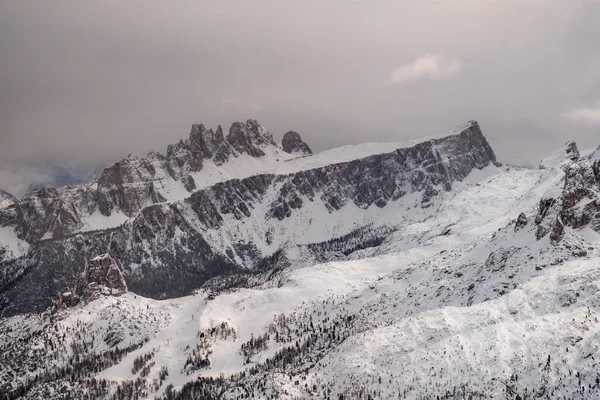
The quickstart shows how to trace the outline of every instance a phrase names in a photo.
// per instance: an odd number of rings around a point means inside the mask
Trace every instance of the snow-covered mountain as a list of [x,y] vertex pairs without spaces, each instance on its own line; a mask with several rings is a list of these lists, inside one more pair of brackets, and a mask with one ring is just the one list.
[[[0,211],[0,221],[12,257],[5,257],[2,267],[0,313],[6,315],[47,309],[59,293],[73,290],[89,259],[109,251],[122,264],[129,288],[138,294],[159,299],[186,295],[211,280],[215,285],[231,284],[212,279],[226,276],[231,280],[245,280],[275,267],[280,256],[290,246],[305,245],[317,260],[327,258],[319,244],[344,235],[359,235],[352,241],[354,250],[380,239],[383,231],[403,224],[406,219],[422,219],[434,212],[434,199],[451,191],[454,184],[465,179],[472,171],[495,166],[495,156],[475,121],[440,137],[417,143],[370,144],[306,156],[287,153],[273,142],[271,134],[252,119],[245,123],[234,123],[225,139],[218,128],[215,133],[199,125],[193,125],[189,139],[168,148],[166,157],[154,152],[145,159],[130,157],[105,170],[98,181],[85,185],[57,189],[47,188],[32,192],[11,208]],[[401,211],[408,207],[420,210],[409,214]]]
[[165,157],[155,152],[145,159],[129,158],[105,170],[97,182],[75,187],[35,192],[0,214],[0,240],[9,250],[1,260],[0,390],[12,398],[280,398],[284,399],[455,398],[599,398],[600,380],[597,371],[600,270],[597,265],[600,248],[600,150],[579,152],[573,142],[549,157],[536,169],[500,165],[476,122],[470,122],[446,134],[416,142],[351,146],[315,154],[293,131],[277,146],[268,131],[251,120],[233,125],[228,136],[194,124],[189,139],[169,148]]

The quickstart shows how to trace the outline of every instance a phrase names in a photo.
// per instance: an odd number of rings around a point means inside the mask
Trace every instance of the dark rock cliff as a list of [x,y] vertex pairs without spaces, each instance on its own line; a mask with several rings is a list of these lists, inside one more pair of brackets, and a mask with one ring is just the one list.
[[600,148],[587,157],[581,157],[575,142],[568,142],[566,148],[565,153],[567,160],[563,166],[564,174],[564,183],[559,195],[543,197],[540,201],[535,222],[537,226],[536,236],[538,240],[549,234],[552,242],[557,243],[563,239],[566,227],[577,229],[588,226],[595,231],[600,233]]
[[300,134],[294,131],[290,131],[283,135],[281,146],[283,150],[288,153],[294,154],[309,155],[313,153],[309,146],[302,140]]

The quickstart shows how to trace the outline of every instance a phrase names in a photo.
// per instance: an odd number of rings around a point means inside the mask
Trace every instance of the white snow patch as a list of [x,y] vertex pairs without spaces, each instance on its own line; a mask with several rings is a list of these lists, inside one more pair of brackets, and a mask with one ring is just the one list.
[[83,227],[77,232],[81,232],[95,230],[100,230],[114,228],[119,226],[126,222],[129,218],[128,216],[117,210],[113,210],[110,216],[106,216],[102,214],[98,209],[93,214],[82,217]]
[[0,247],[6,248],[12,255],[12,257],[18,257],[26,253],[29,248],[29,244],[26,242],[18,238],[16,233],[13,227],[0,227]]

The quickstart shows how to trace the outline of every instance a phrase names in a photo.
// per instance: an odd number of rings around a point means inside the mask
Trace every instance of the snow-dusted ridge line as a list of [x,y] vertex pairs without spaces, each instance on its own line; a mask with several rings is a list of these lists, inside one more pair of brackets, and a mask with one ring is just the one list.
[[[239,155],[222,165],[216,165],[211,161],[205,162],[203,169],[192,174],[197,189],[191,193],[180,191],[163,203],[171,203],[187,199],[196,191],[210,188],[216,184],[236,180],[242,181],[246,178],[259,175],[289,176],[299,172],[314,170],[331,165],[343,164],[363,159],[372,156],[390,154],[400,149],[407,149],[426,142],[444,139],[461,133],[477,124],[477,121],[469,121],[448,131],[442,133],[409,140],[390,142],[372,142],[353,145],[348,145],[326,150],[308,155],[300,156],[283,154],[278,146],[264,148],[265,156],[257,158],[250,157],[244,154]],[[106,227],[114,227],[119,225],[110,225]],[[83,233],[88,229],[78,231]],[[169,176],[162,179],[169,180]]]
[[[391,154],[401,149],[407,149],[426,142],[434,142],[458,135],[477,124],[477,121],[470,121],[443,133],[415,139],[393,142],[376,142],[344,146],[305,156],[295,156],[284,153],[276,146],[268,146],[263,149],[265,155],[257,159],[246,154],[237,155],[224,164],[216,166],[212,160],[206,160],[202,170],[191,174],[196,184],[196,189],[190,193],[182,187],[181,183],[174,180],[166,173],[156,177],[156,181],[162,186],[166,200],[146,205],[132,215],[128,216],[123,214],[121,210],[116,209],[108,216],[102,215],[97,208],[90,214],[81,214],[82,226],[69,234],[60,236],[64,238],[76,234],[118,228],[134,219],[147,207],[152,207],[158,204],[171,204],[186,200],[199,190],[208,189],[217,184],[233,181],[242,181],[246,178],[262,175],[288,176],[301,172],[315,170],[332,165],[344,164],[363,159],[373,156]],[[98,187],[98,179],[90,182],[58,189],[62,192],[75,192],[80,189],[96,191]],[[52,234],[49,232],[40,238],[41,241],[52,240]],[[125,160],[139,160],[136,156],[129,155]],[[155,152],[149,152],[148,159],[156,157]]]
[[460,125],[450,131],[409,140],[389,142],[371,142],[354,145],[347,145],[319,152],[312,155],[299,157],[285,160],[283,166],[278,166],[273,172],[277,174],[288,174],[307,170],[320,168],[324,166],[329,165],[349,162],[362,159],[370,156],[382,154],[388,154],[400,149],[410,148],[421,143],[438,140],[459,134],[470,128],[478,122],[475,121],[470,121]]
[[[348,163],[377,155],[391,154],[401,149],[407,149],[422,143],[446,139],[451,136],[458,135],[477,124],[477,121],[469,121],[449,131],[442,133],[409,140],[393,142],[373,142],[343,146],[304,156],[294,156],[280,159],[281,155],[277,148],[273,154],[267,149],[265,158],[252,159],[251,161],[259,162],[262,167],[241,168],[239,167],[230,169],[228,164],[213,167],[225,171],[217,180],[207,179],[203,185],[204,174],[202,170],[193,174],[198,189],[191,193],[187,193],[182,197],[178,197],[164,203],[171,203],[187,199],[198,190],[207,189],[217,184],[232,181],[241,181],[252,176],[271,175],[278,177],[290,176],[300,172],[316,170],[324,167]],[[229,162],[234,164],[239,161],[235,159]],[[278,158],[274,162],[272,159],[274,155]],[[244,154],[241,158],[247,158]]]

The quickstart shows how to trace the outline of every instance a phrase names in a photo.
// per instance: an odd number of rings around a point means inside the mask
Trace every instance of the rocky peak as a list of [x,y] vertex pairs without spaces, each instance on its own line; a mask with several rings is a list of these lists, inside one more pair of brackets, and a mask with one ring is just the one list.
[[161,162],[165,160],[165,156],[159,152],[157,151],[152,151],[147,154],[147,159],[151,161],[156,161]]
[[146,159],[142,159],[130,154],[128,157],[116,163],[112,166],[104,169],[98,181],[99,186],[108,187],[114,185],[119,185],[138,182],[146,180],[148,174],[153,175],[155,171],[152,163]]
[[573,141],[571,141],[566,143],[566,153],[568,158],[573,161],[577,160],[580,156],[576,143]]
[[223,141],[222,137],[219,139],[212,130],[207,130],[203,124],[193,124],[189,136],[188,140],[182,140],[174,145],[169,145],[167,149],[166,162],[166,169],[173,179],[178,180],[182,179],[191,173],[203,170],[204,159],[212,157],[215,150]]
[[553,243],[558,243],[563,239],[565,226],[576,229],[588,226],[600,234],[600,161],[591,156],[581,157],[575,142],[567,142],[565,152],[566,160],[561,166],[564,172],[564,183],[562,190],[550,193],[541,199],[535,221],[538,226],[536,236],[538,240],[550,233],[550,238]]
[[169,173],[174,179],[188,181],[187,175],[202,170],[205,159],[212,159],[218,166],[226,163],[234,153],[245,154],[255,157],[264,157],[264,148],[270,145],[275,146],[271,133],[256,122],[256,120],[250,119],[245,123],[239,122],[233,123],[226,138],[224,137],[222,127],[218,126],[216,130],[208,129],[202,124],[194,124],[191,129],[189,139],[167,147],[166,166]]
[[515,223],[514,230],[516,232],[525,227],[528,223],[528,221],[525,213],[521,212],[518,217]]
[[86,284],[84,294],[85,301],[91,301],[101,295],[110,295],[117,296],[127,292],[128,290],[123,274],[116,261],[110,254],[104,254],[94,258],[89,261],[86,277]]
[[[461,131],[459,134],[461,140],[449,142],[454,145],[454,149],[449,149],[451,154],[454,153],[468,153],[474,157],[481,158],[477,161],[489,160],[493,160],[492,163],[498,166],[502,164],[497,162],[496,157],[491,147],[483,134],[477,121],[471,120],[467,124]],[[469,149],[471,149],[470,154]]]
[[216,130],[208,129],[202,124],[193,124],[188,138],[169,146],[165,155],[151,151],[145,159],[131,155],[103,170],[98,179],[92,183],[58,188],[42,188],[31,192],[12,207],[8,207],[13,200],[6,200],[0,196],[1,207],[0,222],[2,226],[15,225],[19,238],[31,243],[47,238],[57,238],[70,235],[85,226],[85,218],[98,211],[105,216],[110,216],[117,211],[131,218],[145,207],[167,201],[171,185],[167,181],[171,179],[181,182],[184,188],[190,193],[197,189],[193,173],[201,171],[204,167],[205,160],[212,160],[217,166],[227,163],[230,159],[244,153],[254,157],[263,157],[265,148],[269,146],[276,148],[271,133],[251,118],[245,123],[234,123],[226,140],[220,125]]
[[283,150],[288,153],[293,154],[309,155],[313,153],[309,146],[302,140],[300,134],[294,131],[288,131],[283,137],[281,145]]
[[226,139],[229,144],[239,153],[245,153],[255,157],[261,157],[265,155],[262,147],[270,145],[275,146],[272,134],[266,129],[260,125],[256,120],[248,119],[246,123],[234,122],[230,128],[229,133]]
[[87,269],[83,280],[78,280],[76,291],[68,291],[59,295],[54,306],[53,313],[63,308],[72,307],[79,304],[82,299],[87,303],[96,299],[102,296],[119,296],[127,292],[128,290],[122,271],[118,266],[115,259],[109,254],[104,254],[91,259],[88,263]]
[[105,169],[98,180],[97,199],[98,208],[101,213],[106,216],[111,215],[113,209],[118,208],[127,216],[132,216],[144,206],[150,204],[165,201],[165,198],[155,190],[154,184],[156,172],[155,163],[150,159],[141,159],[135,156],[131,156]]
[[207,129],[203,124],[194,124],[192,127],[189,138],[190,147],[192,151],[197,154],[199,158],[212,158],[215,152],[224,141],[222,130],[220,126],[217,128],[216,132],[211,129]]

